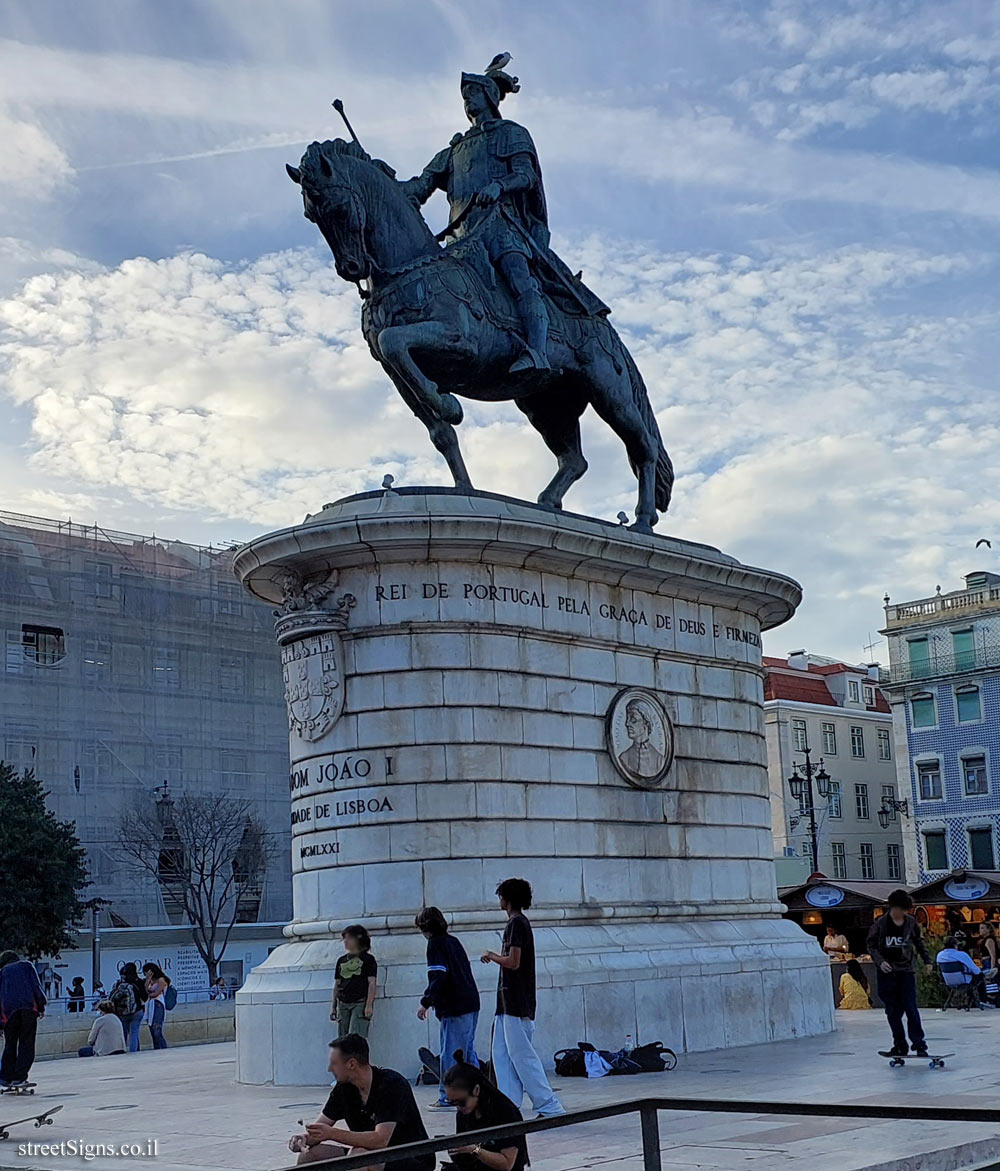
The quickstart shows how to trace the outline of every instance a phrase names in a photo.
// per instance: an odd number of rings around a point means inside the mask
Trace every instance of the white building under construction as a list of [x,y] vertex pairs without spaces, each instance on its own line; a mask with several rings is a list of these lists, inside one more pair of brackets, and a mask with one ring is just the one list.
[[177,909],[166,904],[154,879],[142,880],[126,870],[115,849],[118,815],[139,796],[167,786],[170,793],[220,792],[250,799],[275,835],[274,859],[260,885],[239,909],[241,922],[280,923],[290,918],[287,723],[270,609],[253,602],[233,579],[230,550],[107,531],[97,527],[0,513],[0,632],[5,650],[0,682],[0,757],[15,766],[33,768],[50,794],[49,805],[60,818],[74,821],[87,854],[93,885],[85,894],[110,900],[110,924],[116,927],[141,927],[178,921]]

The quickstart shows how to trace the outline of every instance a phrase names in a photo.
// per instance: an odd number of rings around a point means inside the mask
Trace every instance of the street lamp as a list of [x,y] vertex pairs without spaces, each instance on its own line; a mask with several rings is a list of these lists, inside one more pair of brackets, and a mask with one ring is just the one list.
[[814,871],[818,869],[818,841],[813,784],[822,799],[828,799],[831,791],[831,776],[826,772],[822,756],[816,766],[811,762],[810,749],[807,747],[802,750],[805,757],[804,775],[800,774],[798,762],[794,763],[792,776],[788,780],[789,789],[793,798],[808,815],[810,820],[810,834],[812,849],[812,860]]
[[902,812],[905,816],[909,816],[908,799],[898,800],[892,797],[884,796],[878,812],[879,825],[884,829],[888,828],[890,820],[895,820],[896,812]]

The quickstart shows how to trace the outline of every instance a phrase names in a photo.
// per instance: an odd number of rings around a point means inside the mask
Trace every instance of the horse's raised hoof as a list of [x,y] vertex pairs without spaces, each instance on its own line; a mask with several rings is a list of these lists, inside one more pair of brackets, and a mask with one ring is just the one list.
[[442,421],[452,425],[457,425],[461,423],[464,416],[463,409],[458,399],[448,392],[439,394],[438,413]]

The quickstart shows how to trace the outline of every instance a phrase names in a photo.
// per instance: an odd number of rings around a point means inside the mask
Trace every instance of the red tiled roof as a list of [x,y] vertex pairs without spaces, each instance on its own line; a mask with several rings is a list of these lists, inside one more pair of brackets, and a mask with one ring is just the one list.
[[881,690],[876,687],[875,691],[876,701],[874,705],[869,705],[867,709],[885,713],[891,713],[891,707]]
[[764,700],[783,699],[829,706],[838,706],[824,680],[809,677],[806,672],[784,673],[770,671],[765,675],[764,688]]

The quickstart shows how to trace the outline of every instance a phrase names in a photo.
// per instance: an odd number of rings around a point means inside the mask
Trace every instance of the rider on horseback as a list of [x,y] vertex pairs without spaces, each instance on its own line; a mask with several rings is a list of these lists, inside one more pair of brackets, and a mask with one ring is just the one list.
[[461,87],[470,129],[454,137],[448,147],[436,154],[422,173],[403,184],[407,196],[420,206],[438,189],[445,191],[450,204],[451,221],[446,233],[458,240],[474,236],[484,246],[493,266],[501,272],[519,311],[528,345],[510,367],[510,372],[551,369],[547,355],[549,312],[536,274],[576,302],[575,309],[589,315],[606,314],[610,310],[576,278],[550,249],[546,206],[538,157],[527,129],[501,116],[499,106],[506,94],[519,91],[518,79],[503,72],[510,54],[499,54],[483,74],[462,73]]

